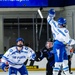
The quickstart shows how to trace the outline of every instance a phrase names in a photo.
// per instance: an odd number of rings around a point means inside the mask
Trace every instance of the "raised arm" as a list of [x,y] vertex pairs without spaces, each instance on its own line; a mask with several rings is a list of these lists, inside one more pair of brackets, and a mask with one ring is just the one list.
[[58,25],[57,21],[54,20],[55,14],[55,10],[54,9],[50,9],[48,13],[47,20],[47,21],[49,24],[50,25],[52,26],[50,27],[58,27]]

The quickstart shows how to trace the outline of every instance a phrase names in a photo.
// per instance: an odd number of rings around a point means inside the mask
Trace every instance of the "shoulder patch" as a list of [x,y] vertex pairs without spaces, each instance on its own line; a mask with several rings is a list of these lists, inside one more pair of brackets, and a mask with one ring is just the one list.
[[64,30],[65,33],[68,33],[68,30]]
[[10,49],[9,52],[12,52],[14,50]]
[[28,47],[25,47],[25,50],[28,50]]

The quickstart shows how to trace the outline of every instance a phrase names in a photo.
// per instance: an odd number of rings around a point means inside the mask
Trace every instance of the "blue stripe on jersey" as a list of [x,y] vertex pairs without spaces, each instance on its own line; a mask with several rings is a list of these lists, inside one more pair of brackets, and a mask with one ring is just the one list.
[[52,21],[53,25],[56,27],[57,27],[54,21]]
[[6,60],[7,61],[11,64],[15,64],[13,62],[9,61],[7,57],[3,56],[2,58],[5,58]]
[[3,56],[3,58],[7,59],[5,60],[9,62],[9,64],[16,65],[23,65],[23,63],[20,64],[12,62],[10,60],[9,61],[7,57]]
[[18,52],[16,51],[14,52],[12,52],[11,55],[15,54],[16,53]]
[[59,34],[53,27],[54,32],[58,35]]
[[27,52],[22,50],[21,52],[25,53],[29,53]]
[[66,36],[62,31],[58,29],[59,32],[64,36]]
[[48,21],[47,19],[48,22],[49,24],[52,19],[51,17]]
[[[14,53],[19,53],[19,51],[17,49],[16,51],[11,53],[11,55],[16,54]],[[22,52],[23,53],[28,53],[28,52],[21,50],[20,53]]]

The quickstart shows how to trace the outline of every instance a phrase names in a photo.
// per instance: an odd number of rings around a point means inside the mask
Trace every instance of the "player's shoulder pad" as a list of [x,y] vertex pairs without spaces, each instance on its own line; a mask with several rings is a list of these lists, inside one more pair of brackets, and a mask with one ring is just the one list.
[[26,46],[25,47],[24,45],[24,49],[27,50],[30,48]]
[[25,51],[29,51],[27,52],[32,51],[32,48],[25,46],[24,46],[23,50]]
[[26,47],[25,46],[25,50],[28,50],[30,48]]
[[68,29],[65,28],[64,31],[65,33],[69,33]]
[[15,51],[16,50],[16,46],[10,48],[7,50],[11,53]]

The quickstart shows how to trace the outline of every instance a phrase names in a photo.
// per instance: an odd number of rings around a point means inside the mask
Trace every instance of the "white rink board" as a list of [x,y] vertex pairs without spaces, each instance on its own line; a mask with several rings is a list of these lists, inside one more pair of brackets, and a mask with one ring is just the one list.
[[72,62],[72,68],[75,68],[75,53],[73,53]]
[[[46,68],[46,65],[47,61],[45,57],[43,60],[39,62],[35,62],[34,65],[38,65],[40,69],[41,68]],[[72,66],[71,64],[72,68],[75,68],[75,53],[73,53],[72,62]]]

